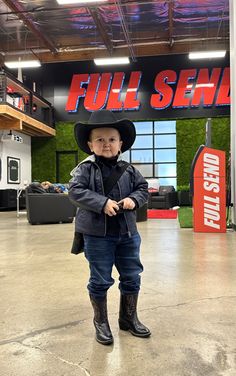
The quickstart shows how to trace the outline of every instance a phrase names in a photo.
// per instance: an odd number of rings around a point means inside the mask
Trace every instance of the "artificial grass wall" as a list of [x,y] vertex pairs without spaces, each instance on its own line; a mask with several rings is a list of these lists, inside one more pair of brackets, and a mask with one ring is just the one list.
[[[177,186],[185,186],[189,184],[191,164],[194,156],[196,152],[200,145],[205,144],[205,130],[207,119],[181,119],[176,121],[176,133],[177,163]],[[228,160],[230,147],[230,117],[223,117],[219,118],[212,118],[212,129],[211,133],[212,137],[212,148],[214,148],[226,151],[226,161]]]
[[[41,181],[48,180],[55,184],[56,180],[56,152],[74,151],[78,153],[78,161],[82,161],[87,155],[83,152],[79,150],[74,137],[74,123],[68,122],[60,122],[56,124],[56,136],[48,138],[42,137],[37,137],[32,138],[32,181]],[[71,166],[71,154],[66,155],[66,153],[63,157],[63,161],[64,163],[60,165],[60,170],[61,182],[64,183],[68,182],[69,176],[68,166]]]
[[33,137],[31,141],[32,169],[32,181],[43,181],[47,180],[55,183],[56,177],[56,152],[55,154],[56,146],[56,138],[54,137],[47,138],[37,137]]

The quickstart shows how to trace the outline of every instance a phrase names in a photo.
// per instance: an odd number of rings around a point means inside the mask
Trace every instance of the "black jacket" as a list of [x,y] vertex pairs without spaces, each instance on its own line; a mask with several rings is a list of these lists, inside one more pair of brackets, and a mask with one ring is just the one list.
[[[72,171],[72,178],[69,185],[69,198],[78,208],[76,216],[75,229],[76,232],[97,236],[106,236],[106,227],[107,217],[103,210],[107,198],[104,194],[103,180],[101,171],[98,165],[95,161],[95,157],[94,155],[87,158]],[[119,194],[120,195],[119,200],[129,197],[134,199],[138,207],[142,206],[147,202],[148,196],[148,185],[146,181],[137,169],[136,170],[131,164],[125,171],[117,182]],[[124,218],[129,234],[132,235],[137,232],[136,221],[136,215],[135,211],[130,211],[126,210],[124,214]]]

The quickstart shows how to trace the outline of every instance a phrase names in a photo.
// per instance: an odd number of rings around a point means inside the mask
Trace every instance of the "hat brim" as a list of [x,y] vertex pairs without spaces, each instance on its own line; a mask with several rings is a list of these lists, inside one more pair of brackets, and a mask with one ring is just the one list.
[[135,127],[132,121],[128,119],[122,119],[118,121],[113,123],[103,123],[91,124],[78,122],[75,126],[74,130],[76,142],[81,150],[88,154],[93,154],[89,148],[88,144],[90,133],[93,129],[102,128],[113,128],[117,129],[121,136],[122,144],[121,151],[124,152],[131,148],[135,140],[136,136],[136,132]]

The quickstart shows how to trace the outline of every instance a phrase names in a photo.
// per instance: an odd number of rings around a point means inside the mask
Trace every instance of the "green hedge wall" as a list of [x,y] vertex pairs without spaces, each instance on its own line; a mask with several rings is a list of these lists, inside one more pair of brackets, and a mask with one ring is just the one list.
[[55,183],[56,177],[56,137],[50,138],[36,138],[32,138],[31,144],[32,166],[32,181],[43,181],[48,180]]
[[[78,151],[78,161],[82,161],[87,155],[78,148],[74,136],[74,123],[64,122],[60,122],[56,124],[56,136],[51,138],[32,138],[32,181],[41,181],[48,180],[52,182],[56,182],[56,151]],[[199,146],[205,143],[205,127],[207,119],[181,119],[176,121],[177,173],[177,186],[189,185],[190,169],[193,158]],[[230,118],[223,117],[212,119],[212,147],[226,151],[228,160],[230,145]],[[64,155],[62,170],[59,175],[64,177],[62,182],[67,182],[69,178],[69,172],[67,166],[71,164],[71,155]]]
[[[74,137],[74,123],[66,122],[60,122],[56,124],[56,137],[45,138],[39,137],[32,138],[32,181],[41,181],[48,180],[55,184],[56,181],[56,152],[61,151],[78,151],[78,161],[81,161],[88,155],[83,152],[79,150]],[[67,167],[70,163],[71,155],[68,154],[63,157],[64,164],[61,166],[62,170],[60,170],[60,176],[62,176],[63,183],[67,182],[69,178],[69,172]]]
[[[177,158],[177,186],[189,185],[189,183],[191,164],[194,156],[198,148],[201,144],[205,144],[205,128],[207,119],[181,119],[176,121],[176,136]],[[220,118],[212,118],[212,148],[214,148],[226,151],[226,160],[228,160],[230,147],[230,118],[226,117]]]

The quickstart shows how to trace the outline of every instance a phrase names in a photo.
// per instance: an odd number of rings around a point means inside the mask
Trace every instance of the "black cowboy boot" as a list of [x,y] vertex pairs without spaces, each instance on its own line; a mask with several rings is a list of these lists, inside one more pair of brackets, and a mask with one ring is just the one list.
[[113,342],[113,337],[110,328],[107,315],[107,300],[106,296],[103,300],[95,300],[90,294],[90,298],[94,311],[94,320],[93,320],[96,331],[96,340],[100,343],[106,345],[112,344]]
[[139,337],[149,337],[151,334],[150,330],[142,324],[139,320],[137,316],[137,306],[138,294],[133,294],[131,295],[121,295],[120,300],[119,324],[120,329],[123,330],[128,331],[133,335]]

